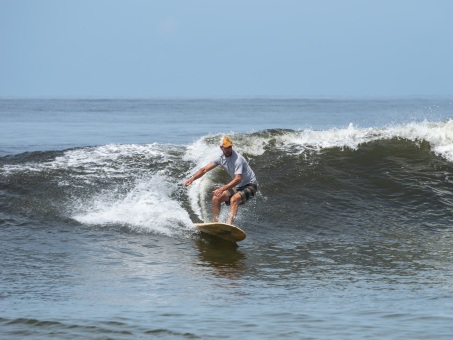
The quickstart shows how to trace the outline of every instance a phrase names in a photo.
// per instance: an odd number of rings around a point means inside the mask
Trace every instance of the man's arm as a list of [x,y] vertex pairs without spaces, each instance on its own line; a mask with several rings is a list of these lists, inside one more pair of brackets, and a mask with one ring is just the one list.
[[215,168],[217,166],[212,162],[201,168],[190,178],[184,182],[184,186],[188,186],[193,183],[192,182],[206,174],[208,172]]
[[234,179],[227,184],[219,188],[214,191],[214,195],[218,197],[222,195],[223,192],[228,190],[236,186],[240,183],[242,179],[242,175],[240,174],[236,174]]

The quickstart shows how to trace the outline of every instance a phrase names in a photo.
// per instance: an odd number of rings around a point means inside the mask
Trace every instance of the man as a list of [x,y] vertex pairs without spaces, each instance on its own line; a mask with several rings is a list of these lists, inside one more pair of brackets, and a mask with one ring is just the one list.
[[232,180],[225,185],[213,191],[212,206],[213,221],[218,222],[221,206],[224,201],[230,208],[226,224],[232,224],[237,214],[238,206],[245,203],[249,199],[255,195],[257,190],[257,183],[255,174],[244,157],[232,149],[233,143],[229,137],[224,136],[221,141],[220,147],[223,154],[199,170],[190,178],[184,182],[184,186],[189,186],[192,182],[201,177],[219,165],[231,176]]

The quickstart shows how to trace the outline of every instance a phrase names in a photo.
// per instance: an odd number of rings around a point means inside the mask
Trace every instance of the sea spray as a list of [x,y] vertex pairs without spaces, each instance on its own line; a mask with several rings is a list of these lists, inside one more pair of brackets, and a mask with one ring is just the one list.
[[88,201],[79,202],[78,207],[79,212],[73,215],[74,219],[81,223],[89,225],[109,226],[116,225],[128,226],[136,231],[154,232],[170,236],[179,233],[184,229],[190,229],[192,225],[188,214],[176,201],[171,198],[172,193],[175,189],[176,184],[169,182],[165,176],[157,174],[147,178],[145,177],[137,180],[131,189],[124,194],[117,191],[101,191]]

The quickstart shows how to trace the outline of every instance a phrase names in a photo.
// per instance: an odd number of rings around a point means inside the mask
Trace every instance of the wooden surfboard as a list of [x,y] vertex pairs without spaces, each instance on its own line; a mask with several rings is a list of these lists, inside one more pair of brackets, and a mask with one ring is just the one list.
[[233,225],[217,222],[213,222],[209,223],[195,223],[196,228],[203,232],[220,238],[226,240],[233,242],[238,242],[244,240],[246,237],[246,233],[241,229]]

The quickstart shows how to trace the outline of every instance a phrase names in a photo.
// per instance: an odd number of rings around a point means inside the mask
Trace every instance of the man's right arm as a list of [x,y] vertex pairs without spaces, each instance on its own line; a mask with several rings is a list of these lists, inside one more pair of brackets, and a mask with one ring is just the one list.
[[212,162],[201,168],[190,178],[184,182],[184,186],[188,186],[193,183],[192,182],[206,174],[208,172],[215,168],[217,166]]

